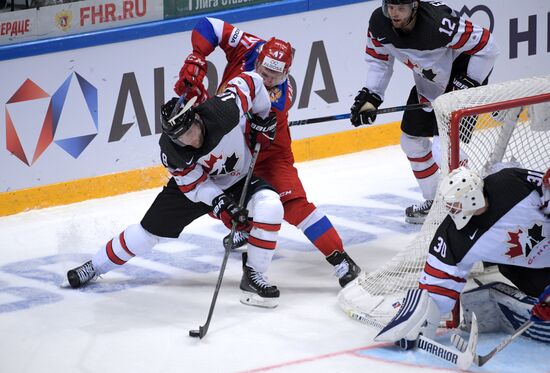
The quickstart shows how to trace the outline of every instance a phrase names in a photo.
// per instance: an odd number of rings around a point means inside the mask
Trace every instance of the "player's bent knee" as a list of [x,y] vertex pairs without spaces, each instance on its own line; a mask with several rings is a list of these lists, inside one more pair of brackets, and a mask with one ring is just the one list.
[[250,214],[254,221],[271,224],[280,224],[282,221],[284,212],[282,204],[277,193],[268,189],[262,189],[254,194],[251,198],[247,206]]
[[421,137],[411,136],[402,132],[400,140],[400,145],[403,152],[410,158],[417,158],[426,156],[431,150],[432,146],[430,139],[425,137]]
[[159,243],[159,238],[146,230],[139,224],[135,224],[128,226],[124,232],[124,237],[127,247],[137,256],[147,253],[157,244]]

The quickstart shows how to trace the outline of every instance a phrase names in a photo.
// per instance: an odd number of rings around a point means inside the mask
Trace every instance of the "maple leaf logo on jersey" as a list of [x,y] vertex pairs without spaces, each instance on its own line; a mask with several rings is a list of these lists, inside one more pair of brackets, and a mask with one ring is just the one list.
[[222,159],[222,157],[221,155],[217,157],[212,154],[211,154],[209,159],[205,161],[206,166],[206,170],[208,173],[213,169],[215,164],[218,160]]
[[235,166],[239,159],[234,152],[232,155],[226,158],[225,162],[221,165],[216,165],[218,160],[222,159],[222,156],[216,157],[211,154],[209,160],[205,161],[206,165],[206,169],[209,174],[213,176],[229,174],[235,171]]
[[239,159],[234,152],[230,157],[227,158],[223,166],[222,167],[222,173],[228,174],[235,170],[235,166]]
[[421,72],[423,77],[433,82],[437,74],[434,73],[432,69],[423,69]]
[[528,257],[529,255],[536,246],[545,239],[545,237],[542,232],[542,224],[535,224],[531,227],[526,230],[520,229],[516,232],[507,232],[510,239],[506,242],[510,245],[509,251],[504,254],[512,258],[520,256]]

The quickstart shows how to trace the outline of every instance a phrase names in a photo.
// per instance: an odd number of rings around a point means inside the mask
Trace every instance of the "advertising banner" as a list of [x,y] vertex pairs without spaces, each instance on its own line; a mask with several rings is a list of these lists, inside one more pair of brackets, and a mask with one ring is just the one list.
[[242,7],[271,2],[282,1],[280,0],[164,0],[164,16],[167,20],[169,18],[182,17],[199,14],[209,13]]
[[[9,191],[141,168],[159,164],[159,106],[174,94],[172,89],[184,60],[191,51],[190,31],[130,41],[10,60],[0,62],[0,163],[0,192]],[[265,39],[275,35],[292,43],[295,54],[290,76],[295,96],[289,120],[296,120],[347,113],[358,90],[362,89],[367,72],[364,60],[364,52],[368,18],[380,2],[372,1],[345,6],[241,23],[238,27]],[[492,31],[500,47],[501,53],[489,80],[493,83],[549,73],[550,47],[548,17],[550,5],[547,0],[533,0],[519,4],[513,0],[456,1],[449,3]],[[404,105],[413,84],[412,73],[405,65],[396,63],[394,74],[386,93],[383,107]],[[294,127],[290,130],[294,139],[307,138],[321,134],[355,129],[346,119],[334,122]],[[219,48],[209,58],[206,84],[212,92],[219,82],[226,60]],[[400,121],[401,112],[378,116],[377,124]]]
[[163,6],[161,1],[141,0],[86,0],[84,1],[72,2],[13,12],[0,13],[0,44],[7,44],[47,38],[56,37],[117,27],[163,19]]

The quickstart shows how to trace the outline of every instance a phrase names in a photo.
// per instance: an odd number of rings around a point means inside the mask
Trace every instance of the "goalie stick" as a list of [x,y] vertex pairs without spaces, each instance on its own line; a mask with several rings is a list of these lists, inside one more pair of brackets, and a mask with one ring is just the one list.
[[[189,336],[202,339],[207,333],[211,320],[224,274],[229,255],[233,248],[233,240],[236,230],[236,222],[233,222],[231,231],[229,236],[226,237],[223,241],[225,251],[217,281],[214,293],[212,299],[207,319],[204,325],[200,326],[198,330],[189,330]],[[248,171],[240,197],[238,205],[242,207],[245,201],[246,195],[256,161],[262,144],[258,143],[255,146]]]
[[[481,367],[489,361],[493,357],[507,346],[516,338],[522,334],[533,325],[534,321],[529,320],[524,323],[512,334],[508,336],[504,339],[493,349],[488,353],[484,355],[479,355],[475,354],[474,359],[475,364]],[[462,351],[465,349],[465,342],[463,338],[456,334],[451,335],[451,341],[456,348]]]
[[[416,347],[430,354],[446,361],[456,366],[462,370],[467,370],[471,365],[475,361],[478,337],[478,330],[477,319],[474,313],[472,313],[472,324],[470,336],[468,343],[466,343],[462,338],[463,346],[463,350],[456,350],[450,347],[441,344],[427,337],[420,335],[415,342],[415,347]],[[372,319],[361,313],[351,309],[346,310],[348,316],[364,324],[380,329],[382,329],[385,325],[377,321]],[[451,338],[455,335],[453,334]]]
[[[351,115],[349,112],[344,114],[335,115],[299,120],[289,122],[289,126],[296,126],[316,123],[337,120],[345,119],[349,119]],[[376,115],[403,111],[414,110],[431,107],[431,103],[427,102],[428,103],[421,103],[399,106],[378,109],[373,111]]]

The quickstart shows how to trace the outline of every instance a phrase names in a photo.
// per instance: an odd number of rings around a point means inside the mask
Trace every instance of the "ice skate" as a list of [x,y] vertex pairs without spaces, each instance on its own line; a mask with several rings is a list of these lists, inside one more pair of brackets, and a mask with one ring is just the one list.
[[[237,252],[246,250],[245,246],[248,242],[249,233],[244,231],[236,231],[233,237],[233,242],[231,250]],[[230,237],[230,233],[228,235],[224,237],[224,243],[228,241]]]
[[406,208],[405,213],[406,216],[405,221],[411,224],[423,224],[428,214],[433,203],[433,200],[427,200],[420,204],[415,204]]
[[242,253],[243,267],[243,274],[240,287],[243,293],[240,300],[243,304],[269,308],[275,308],[278,304],[278,300],[280,293],[276,286],[269,284],[263,274],[246,265],[247,261],[247,253]]
[[336,251],[330,255],[325,259],[334,266],[335,276],[338,277],[340,286],[345,287],[349,282],[353,280],[358,276],[361,271],[360,267],[351,259],[347,253]]
[[86,284],[92,280],[96,279],[98,276],[94,268],[91,260],[82,265],[73,269],[69,270],[67,273],[67,278],[69,283],[72,288],[79,288]]

